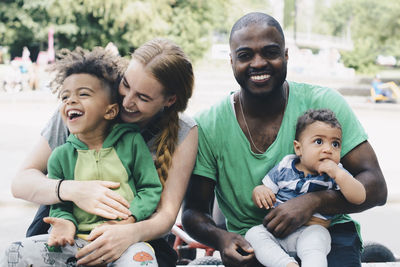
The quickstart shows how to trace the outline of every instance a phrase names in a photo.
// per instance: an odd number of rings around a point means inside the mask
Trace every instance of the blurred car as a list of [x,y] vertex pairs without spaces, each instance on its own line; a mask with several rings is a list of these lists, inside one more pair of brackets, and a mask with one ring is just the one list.
[[396,58],[393,56],[378,55],[377,60],[376,58],[376,63],[379,65],[392,67],[396,65]]

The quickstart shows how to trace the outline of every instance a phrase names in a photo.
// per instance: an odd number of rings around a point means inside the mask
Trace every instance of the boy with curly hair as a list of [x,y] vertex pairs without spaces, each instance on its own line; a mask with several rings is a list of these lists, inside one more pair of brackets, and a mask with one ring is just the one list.
[[[78,250],[89,243],[88,241],[99,237],[90,232],[95,228],[103,224],[132,223],[148,218],[154,211],[160,199],[162,187],[150,153],[136,125],[128,123],[117,123],[119,108],[118,86],[123,75],[124,65],[121,58],[99,47],[90,52],[79,48],[73,51],[63,50],[54,68],[57,73],[52,83],[62,102],[59,110],[62,118],[70,133],[66,144],[55,148],[48,161],[48,177],[59,180],[55,192],[62,203],[52,205],[49,217],[44,218],[45,222],[52,225],[51,234],[31,237],[22,241],[19,253],[20,258],[15,266],[24,266],[33,265],[46,266],[54,264],[63,266],[73,258]],[[71,202],[64,201],[60,195],[60,188],[64,180],[99,180],[117,182],[121,185],[115,191],[128,202],[131,216],[109,220],[86,212]],[[113,266],[125,266],[134,264],[133,258],[137,255],[146,255],[148,265],[157,266],[153,250],[147,243],[141,242],[130,246],[119,259],[113,262]],[[103,263],[108,259],[107,254],[102,257]],[[2,263],[6,264],[7,254]]]

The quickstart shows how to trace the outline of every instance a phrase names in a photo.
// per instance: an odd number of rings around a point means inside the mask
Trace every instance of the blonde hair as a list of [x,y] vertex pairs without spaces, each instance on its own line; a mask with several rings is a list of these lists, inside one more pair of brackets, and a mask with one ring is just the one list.
[[194,76],[191,62],[180,47],[168,39],[157,38],[148,42],[136,49],[132,55],[132,58],[142,63],[145,69],[151,73],[154,78],[163,85],[165,97],[176,95],[176,102],[169,107],[165,107],[160,120],[160,127],[161,131],[155,142],[156,152],[156,156],[155,165],[161,181],[163,185],[168,177],[168,171],[172,163],[172,156],[175,150],[178,141],[179,121],[178,113],[185,110],[189,99],[192,95],[194,80]]

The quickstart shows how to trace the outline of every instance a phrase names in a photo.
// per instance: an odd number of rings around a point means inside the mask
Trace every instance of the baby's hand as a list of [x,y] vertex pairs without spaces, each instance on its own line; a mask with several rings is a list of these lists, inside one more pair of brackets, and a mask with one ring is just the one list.
[[276,201],[275,194],[272,192],[273,191],[264,185],[259,185],[254,188],[252,196],[252,199],[254,203],[257,207],[261,208],[266,207],[264,208],[269,209],[273,207],[273,205]]
[[46,217],[42,219],[45,222],[52,225],[52,229],[50,235],[49,234],[48,245],[51,246],[65,246],[68,242],[68,244],[73,245],[74,243],[74,238],[76,230],[74,223],[68,220],[60,218],[48,217]]
[[340,170],[339,166],[333,161],[329,159],[326,159],[322,161],[318,167],[318,172],[321,176],[324,172],[325,173],[329,176],[334,179],[336,178],[337,171]]

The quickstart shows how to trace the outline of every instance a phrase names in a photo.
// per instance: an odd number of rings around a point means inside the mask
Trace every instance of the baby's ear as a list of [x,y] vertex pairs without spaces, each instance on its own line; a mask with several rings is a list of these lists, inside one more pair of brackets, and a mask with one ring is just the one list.
[[106,107],[106,111],[104,117],[107,120],[112,120],[116,118],[119,112],[119,105],[116,103],[112,104],[111,104]]
[[293,141],[293,142],[295,154],[300,157],[301,155],[301,143],[296,140]]

